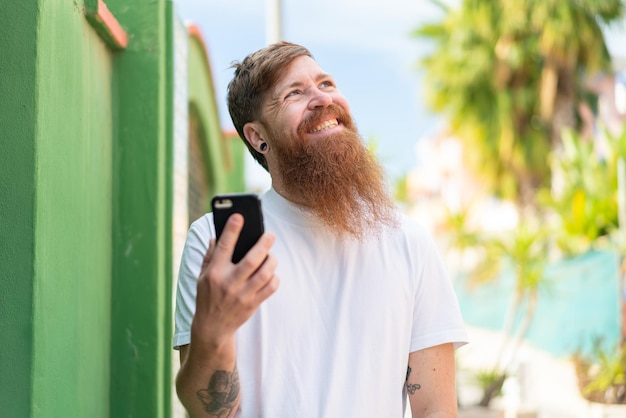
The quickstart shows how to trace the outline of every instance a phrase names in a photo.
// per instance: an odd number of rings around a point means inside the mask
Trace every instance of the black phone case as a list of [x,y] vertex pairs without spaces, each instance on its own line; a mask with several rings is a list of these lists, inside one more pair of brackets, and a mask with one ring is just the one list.
[[256,194],[225,194],[213,197],[211,204],[217,240],[220,237],[227,220],[233,213],[240,213],[244,218],[244,225],[236,244],[232,259],[233,263],[238,263],[258,240],[264,231],[264,227],[260,200]]

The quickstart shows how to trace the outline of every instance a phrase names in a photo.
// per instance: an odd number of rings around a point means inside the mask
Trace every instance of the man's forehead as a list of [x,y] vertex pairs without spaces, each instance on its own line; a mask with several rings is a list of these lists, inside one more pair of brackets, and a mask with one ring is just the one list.
[[303,81],[303,78],[309,77],[316,78],[329,77],[329,75],[324,72],[317,62],[308,56],[299,56],[290,62],[283,74],[279,77],[275,86],[277,88],[284,88],[291,85],[295,85]]

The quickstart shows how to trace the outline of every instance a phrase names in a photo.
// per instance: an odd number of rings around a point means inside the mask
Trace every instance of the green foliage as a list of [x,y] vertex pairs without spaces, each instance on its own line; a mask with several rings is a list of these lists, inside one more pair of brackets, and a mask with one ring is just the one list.
[[408,195],[408,175],[403,175],[395,182],[394,187],[394,200],[401,204],[407,204],[409,200]]
[[[620,157],[626,156],[626,134],[610,140],[613,153],[603,159],[594,158],[593,148],[573,133],[577,128],[576,109],[580,102],[594,100],[584,89],[584,81],[596,72],[610,70],[611,63],[600,25],[615,22],[623,17],[625,6],[623,0],[462,0],[457,9],[435,1],[445,13],[441,21],[424,24],[414,32],[414,36],[431,41],[435,49],[419,62],[425,73],[425,94],[431,109],[444,115],[453,134],[463,142],[465,161],[491,193],[500,197],[513,199],[524,214],[528,207],[537,209],[538,203],[555,218],[554,224],[533,222],[531,218],[522,219],[518,227],[500,234],[490,234],[468,229],[468,213],[450,215],[449,225],[452,229],[452,246],[459,250],[471,252],[478,260],[470,271],[471,283],[482,283],[498,278],[504,265],[513,266],[515,274],[515,289],[504,331],[508,341],[503,345],[514,353],[532,321],[539,287],[543,285],[544,274],[552,239],[568,252],[581,252],[616,229],[618,216],[616,168]],[[480,375],[484,392],[481,404],[487,405],[497,393],[507,371],[507,363],[498,358],[493,369]],[[558,196],[550,196],[552,170],[564,179]],[[551,154],[552,149],[560,149],[563,128],[570,128],[562,137],[563,155]],[[535,193],[544,190],[538,201]],[[523,312],[521,324],[515,320]]]
[[[544,272],[548,259],[551,230],[530,218],[522,220],[515,228],[498,233],[489,233],[468,228],[468,212],[449,214],[448,223],[452,236],[451,246],[461,251],[472,250],[477,261],[467,272],[468,284],[473,285],[483,284],[499,279],[505,266],[512,266],[514,273],[514,293],[503,329],[505,340],[491,369],[479,373],[477,377],[481,383],[483,394],[480,405],[487,406],[498,393],[509,371],[510,364],[502,359],[508,354],[515,353],[519,346],[519,342],[525,337],[533,319],[539,290],[544,282]],[[518,322],[513,319],[522,316],[522,321]]]
[[[520,325],[508,320],[503,329],[505,336],[524,338],[533,315],[539,288],[543,285],[545,268],[549,260],[550,247],[555,243],[565,250],[568,255],[585,253],[601,239],[611,235],[611,244],[615,245],[618,235],[618,164],[626,159],[626,127],[621,135],[613,136],[605,132],[606,146],[600,155],[591,140],[586,140],[571,130],[564,132],[562,151],[551,156],[551,169],[559,173],[559,193],[555,196],[546,188],[540,196],[541,208],[556,221],[551,225],[534,218],[523,218],[515,229],[494,234],[472,229],[468,226],[469,212],[449,214],[448,225],[453,236],[452,246],[460,250],[474,249],[478,260],[469,273],[470,284],[483,284],[498,278],[504,266],[512,266],[515,273],[515,288],[512,303],[509,308],[513,318],[523,313],[525,317]],[[626,346],[622,346],[616,352],[606,351],[598,344],[591,359],[578,356],[577,361],[582,393],[590,400],[612,403],[626,403]],[[507,367],[496,362],[494,368],[477,374],[483,390],[481,404],[486,406],[499,393],[498,378],[506,377]]]
[[516,292],[521,295],[537,292],[547,260],[547,239],[549,235],[548,230],[541,226],[527,222],[523,222],[513,230],[493,236],[482,236],[478,241],[484,252],[484,256],[474,271],[472,277],[474,283],[482,283],[492,280],[498,276],[505,264],[513,265],[515,271],[516,283]]
[[478,372],[475,376],[475,378],[479,386],[484,390],[491,386],[499,380],[500,374],[495,372],[491,369],[487,369]]
[[473,229],[468,224],[470,212],[466,210],[459,213],[448,213],[448,226],[451,233],[451,247],[461,251],[472,251],[476,262],[466,272],[469,286],[484,284],[500,279],[505,267],[512,267],[514,272],[514,290],[505,323],[503,327],[504,341],[491,368],[480,372],[476,375],[483,393],[479,405],[488,406],[499,393],[521,341],[526,335],[534,317],[539,290],[545,283],[544,271],[548,261],[549,248],[552,231],[532,218],[523,218],[515,228],[497,233]]
[[559,190],[552,191],[547,189],[542,190],[538,196],[539,201],[545,208],[553,211],[555,215],[555,230],[560,234],[556,237],[559,247],[567,254],[577,254],[582,253],[599,244],[599,239],[615,233],[618,227],[618,165],[626,156],[626,130],[619,136],[613,136],[605,131],[603,152],[599,153],[595,148],[595,141],[585,139],[573,131],[567,129],[562,137],[563,150],[551,157],[551,168],[559,177]]
[[592,354],[588,356],[576,355],[575,360],[580,386],[581,392],[585,398],[592,401],[604,403],[609,403],[626,404],[626,344],[622,345],[615,350],[607,350],[600,344],[602,340],[597,340]]
[[479,244],[480,236],[481,236],[479,232],[475,231],[468,226],[469,220],[469,210],[466,208],[465,210],[454,212],[448,211],[446,215],[447,224],[451,240],[450,244],[452,248],[458,249],[462,251],[469,248],[475,247]]
[[483,393],[483,397],[479,403],[480,406],[488,406],[492,399],[502,394],[502,387],[507,375],[503,373],[493,370],[484,370],[477,373],[475,377],[477,382]]
[[546,159],[555,137],[559,135],[563,122],[553,117],[559,111],[558,106],[573,114],[578,101],[582,99],[582,81],[586,74],[610,67],[610,61],[599,22],[611,23],[625,14],[622,0],[581,0],[575,1],[549,0],[463,0],[459,8],[443,8],[446,14],[441,22],[425,24],[414,31],[414,36],[430,40],[435,46],[434,52],[420,61],[425,73],[425,88],[428,102],[432,109],[445,114],[452,130],[464,143],[468,163],[491,190],[500,196],[514,199],[522,205],[531,203],[536,189],[549,183],[550,174]]
[[553,232],[549,227],[540,223],[534,218],[526,218],[520,221],[516,227],[510,230],[490,233],[473,229],[468,226],[468,211],[456,213],[449,213],[447,219],[448,228],[451,234],[451,247],[461,250],[472,249],[477,251],[477,262],[468,272],[469,283],[473,285],[483,284],[497,279],[506,266],[513,266],[516,280],[516,291],[521,299],[530,293],[535,293],[540,284],[545,266],[548,260],[548,249]]

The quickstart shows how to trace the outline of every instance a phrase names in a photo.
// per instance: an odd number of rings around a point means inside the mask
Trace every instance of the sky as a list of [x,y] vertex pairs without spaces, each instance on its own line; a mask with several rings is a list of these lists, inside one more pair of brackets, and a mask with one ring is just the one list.
[[[435,133],[443,126],[441,119],[427,110],[422,93],[421,73],[417,66],[418,60],[428,52],[429,45],[411,36],[412,31],[425,22],[438,20],[443,12],[426,0],[282,0],[282,38],[306,46],[323,69],[333,75],[341,91],[348,99],[354,119],[365,141],[375,141],[378,156],[391,180],[396,179],[410,171],[418,162],[415,150],[419,140]],[[225,131],[234,129],[226,107],[226,87],[232,76],[231,63],[266,45],[266,7],[269,0],[175,0],[174,4],[180,18],[199,27],[203,35],[212,68],[222,127]],[[626,57],[626,32],[623,26],[606,32],[610,52]],[[252,187],[263,188],[267,180],[262,178],[265,174],[257,168],[251,171],[250,179],[256,179],[258,183]]]

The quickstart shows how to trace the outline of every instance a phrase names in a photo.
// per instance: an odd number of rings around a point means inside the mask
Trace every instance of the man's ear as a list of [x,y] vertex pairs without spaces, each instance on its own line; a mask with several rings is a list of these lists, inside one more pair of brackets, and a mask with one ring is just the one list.
[[260,147],[261,143],[265,143],[267,141],[263,138],[265,137],[264,131],[261,125],[257,122],[247,122],[243,128],[243,132],[245,136],[246,141],[251,144],[254,149],[260,152]]

